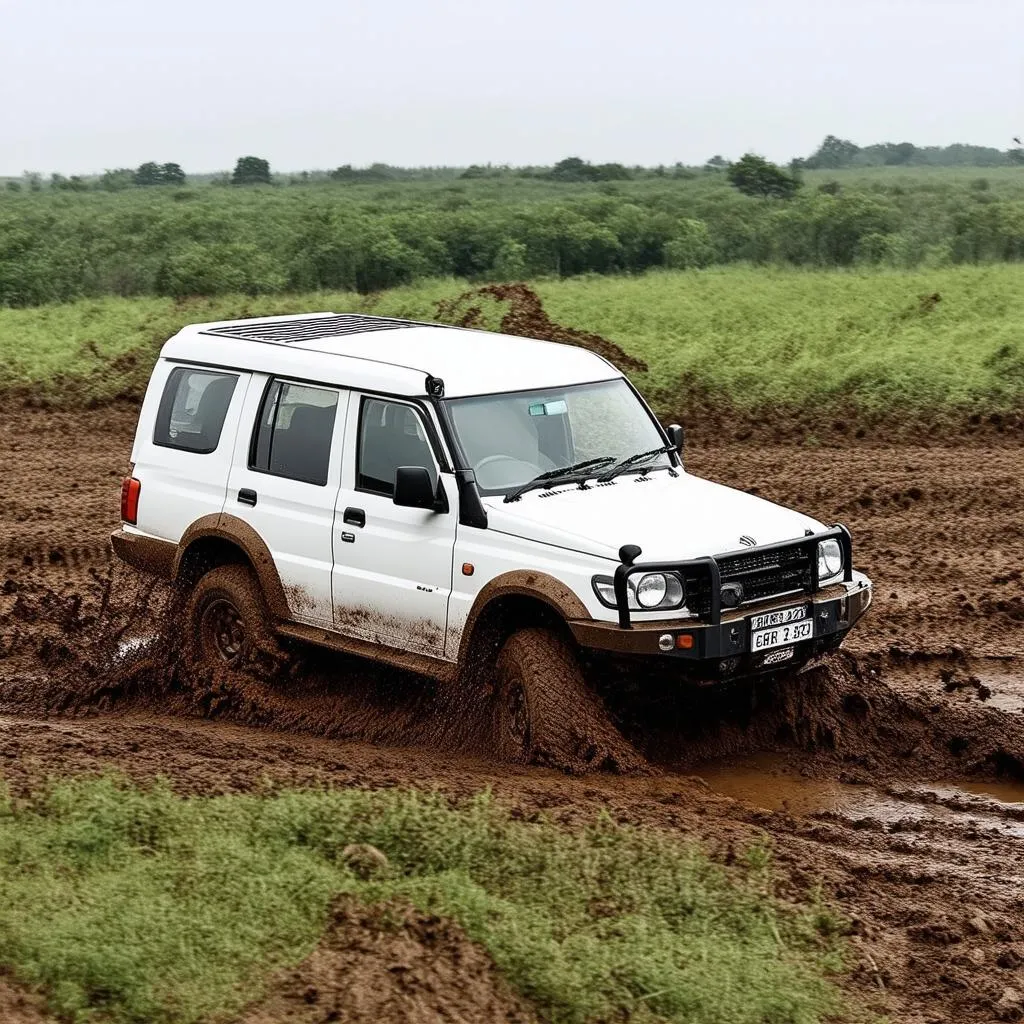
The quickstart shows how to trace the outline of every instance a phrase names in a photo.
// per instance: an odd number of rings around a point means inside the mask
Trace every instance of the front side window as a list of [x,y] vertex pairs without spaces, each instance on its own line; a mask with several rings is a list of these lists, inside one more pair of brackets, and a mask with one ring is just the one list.
[[249,469],[321,486],[327,483],[338,399],[338,391],[274,380],[265,392],[250,454]]
[[360,418],[356,489],[393,497],[396,471],[399,467],[421,467],[427,469],[436,488],[437,470],[423,422],[417,410],[406,404],[368,397],[363,399]]
[[[543,473],[593,459],[605,459],[612,463],[665,444],[654,420],[624,379],[543,391],[521,392],[452,400],[447,403],[469,466],[475,471],[479,488],[486,494],[506,493]],[[647,466],[668,465],[668,456],[662,455],[643,464]]]
[[154,435],[154,444],[200,454],[210,454],[217,449],[238,376],[211,370],[178,367],[173,370],[167,380],[158,410]]

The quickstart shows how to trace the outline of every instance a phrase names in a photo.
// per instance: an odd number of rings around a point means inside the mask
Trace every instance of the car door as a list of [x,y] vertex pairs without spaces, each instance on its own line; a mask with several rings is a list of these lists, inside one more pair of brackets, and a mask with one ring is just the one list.
[[[452,584],[452,563],[458,517],[457,496],[452,475],[440,473],[436,436],[420,407],[402,400],[355,393],[350,401],[341,489],[338,495],[335,523],[333,591],[335,626],[341,632],[363,639],[377,640],[402,649],[443,658],[448,605]],[[399,466],[423,466],[447,494],[448,512],[441,512],[396,506],[393,501],[395,472]]]
[[282,583],[291,616],[298,621],[329,626],[333,624],[332,586],[334,513],[340,480],[341,458],[350,392],[334,387],[255,376],[246,401],[235,450],[224,513],[238,517],[253,527],[269,548]]

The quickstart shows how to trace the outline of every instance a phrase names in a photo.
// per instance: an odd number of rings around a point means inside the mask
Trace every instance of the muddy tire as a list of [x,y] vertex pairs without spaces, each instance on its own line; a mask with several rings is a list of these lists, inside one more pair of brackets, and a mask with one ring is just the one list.
[[227,565],[212,569],[199,579],[186,599],[183,626],[183,656],[185,667],[194,677],[207,677],[227,671],[244,671],[268,679],[281,670],[288,659],[276,636],[271,617],[267,610],[254,574],[246,565]]
[[600,700],[587,685],[577,656],[569,641],[550,629],[532,628],[517,631],[504,642],[494,667],[493,720],[494,747],[497,757],[506,762],[543,764],[574,772],[593,770],[625,771],[640,768],[645,762],[612,724]]

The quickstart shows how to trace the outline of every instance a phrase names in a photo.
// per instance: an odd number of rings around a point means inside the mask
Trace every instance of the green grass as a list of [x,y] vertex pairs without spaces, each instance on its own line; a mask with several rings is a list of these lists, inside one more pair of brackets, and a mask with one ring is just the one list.
[[[990,412],[1020,407],[1024,393],[1024,268],[1019,264],[906,272],[808,272],[734,268],[696,272],[658,272],[638,277],[589,277],[538,283],[546,308],[555,321],[602,334],[648,362],[651,371],[636,381],[662,412],[684,412],[687,391],[695,391],[745,409],[772,406],[800,409],[854,407],[867,415],[884,412],[908,413],[949,409]],[[141,392],[161,342],[184,324],[204,320],[323,309],[356,310],[423,318],[435,317],[437,300],[457,295],[468,286],[455,281],[434,281],[367,297],[348,292],[253,298],[230,296],[177,303],[169,299],[101,299],[33,309],[0,309],[0,357],[5,369],[4,387],[30,390],[67,405]],[[940,293],[935,308],[921,310],[920,296]]]
[[[52,1009],[70,1020],[159,1024],[226,1019],[259,993],[273,969],[297,963],[315,946],[333,897],[347,893],[365,903],[399,899],[455,919],[488,948],[504,975],[553,1022],[623,1019],[718,1024],[803,1024],[838,1017],[843,1008],[830,975],[841,968],[840,924],[822,906],[785,907],[773,897],[770,853],[755,846],[729,871],[712,864],[698,849],[657,832],[618,826],[605,818],[574,832],[545,821],[517,821],[485,794],[458,808],[436,796],[397,791],[325,791],[182,799],[162,785],[144,791],[108,778],[63,782],[27,801],[0,803],[0,964],[50,994]],[[341,851],[351,842],[373,843],[390,858],[386,874],[363,882],[346,866]]]

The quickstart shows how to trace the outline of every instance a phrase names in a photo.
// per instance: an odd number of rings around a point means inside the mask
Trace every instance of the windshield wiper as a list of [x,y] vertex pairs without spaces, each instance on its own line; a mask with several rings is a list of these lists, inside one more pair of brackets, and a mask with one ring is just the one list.
[[[598,478],[598,482],[606,482],[632,467],[662,454],[669,454],[676,451],[675,446],[665,445],[660,447],[633,455],[617,463],[609,470]],[[642,470],[644,474],[654,469],[669,469],[672,475],[676,475],[674,468],[670,465],[659,467],[648,467]]]
[[505,496],[504,503],[512,502],[517,500],[526,492],[554,481],[565,482],[571,482],[571,478],[586,470],[592,470],[605,467],[615,462],[615,456],[603,456],[586,460],[570,465],[541,473]]

